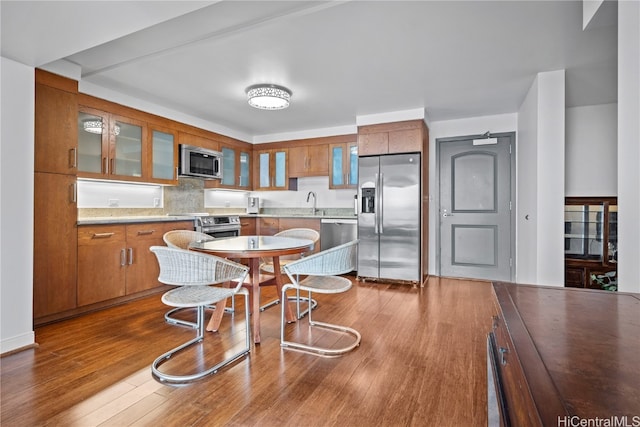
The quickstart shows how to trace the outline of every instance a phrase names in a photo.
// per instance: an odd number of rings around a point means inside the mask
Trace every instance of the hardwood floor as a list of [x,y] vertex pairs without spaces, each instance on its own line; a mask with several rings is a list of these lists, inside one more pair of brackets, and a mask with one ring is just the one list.
[[[218,373],[191,385],[180,387],[162,385],[151,378],[149,366],[155,357],[190,338],[195,331],[166,324],[162,316],[167,309],[156,296],[35,329],[38,347],[1,358],[1,402],[0,423],[3,427],[22,426],[248,426],[259,425],[322,426],[326,425],[355,426],[465,426],[487,425],[486,380],[486,334],[490,331],[493,311],[491,288],[489,282],[431,278],[423,290],[408,286],[357,282],[349,292],[336,295],[317,295],[319,306],[313,313],[315,319],[350,325],[362,333],[362,344],[354,351],[338,358],[322,358],[279,348],[279,305],[262,312],[262,343],[252,348],[250,355]],[[208,333],[203,344],[163,365],[163,369],[182,370],[207,361],[213,365],[223,350],[242,342],[244,327],[242,298],[238,297],[235,316],[225,314],[219,334]],[[305,319],[287,327],[287,333],[307,337],[308,329]],[[314,333],[313,339],[329,342],[336,337]]]

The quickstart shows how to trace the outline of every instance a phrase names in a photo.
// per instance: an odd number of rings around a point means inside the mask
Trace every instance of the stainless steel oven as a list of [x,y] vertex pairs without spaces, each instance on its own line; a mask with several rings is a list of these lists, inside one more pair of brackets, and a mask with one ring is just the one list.
[[199,214],[195,216],[195,230],[209,235],[215,238],[239,236],[241,227],[240,223],[239,216],[235,215],[217,215]]

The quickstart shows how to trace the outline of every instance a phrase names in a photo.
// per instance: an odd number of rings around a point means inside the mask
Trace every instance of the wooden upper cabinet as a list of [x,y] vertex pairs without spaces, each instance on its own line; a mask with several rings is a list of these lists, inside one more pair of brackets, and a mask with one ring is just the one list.
[[408,121],[362,126],[358,128],[358,151],[360,156],[416,152],[426,152],[427,148],[427,133],[426,126],[422,120],[412,120]]
[[293,146],[289,148],[289,177],[295,177],[318,176],[328,176],[328,144],[320,144],[322,145],[300,146]]
[[422,129],[409,129],[407,130],[401,130],[389,132],[388,142],[389,140],[389,153],[421,152],[423,146]]
[[147,168],[151,174],[151,181],[156,182],[170,184],[177,184],[178,176],[178,149],[177,132],[170,129],[154,126],[149,126],[150,152],[148,159],[151,163]]
[[151,175],[150,167],[151,145],[147,138],[147,127],[145,123],[140,121],[98,110],[81,106],[79,111],[77,124],[78,158],[78,175],[83,177],[117,179],[140,181],[148,180]]
[[389,154],[389,136],[388,132],[382,132],[380,133],[375,133],[358,135],[358,152],[360,156],[370,155]]
[[356,141],[349,143],[330,144],[329,149],[330,154],[329,171],[329,188],[333,189],[346,188],[356,188],[358,183],[358,145]]
[[190,145],[216,151],[220,151],[220,143],[212,139],[184,132],[181,132],[179,136],[180,140],[180,144]]
[[41,77],[43,72],[36,70],[35,101],[35,139],[34,168],[36,172],[45,172],[75,175],[77,170],[77,129],[76,125],[78,113],[77,94],[77,82],[69,81],[62,89],[44,84],[39,81],[49,82]]
[[288,160],[288,148],[274,149],[254,151],[254,190],[289,190]]
[[252,189],[251,172],[251,167],[252,147],[248,144],[245,146],[240,146],[221,144],[220,149],[222,156],[222,179],[205,180],[205,188],[229,188],[247,190]]

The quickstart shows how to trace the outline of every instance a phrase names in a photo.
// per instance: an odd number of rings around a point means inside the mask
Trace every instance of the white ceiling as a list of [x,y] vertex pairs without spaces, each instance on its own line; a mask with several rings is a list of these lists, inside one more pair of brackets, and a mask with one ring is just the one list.
[[[358,116],[422,109],[430,121],[435,121],[516,112],[538,72],[566,69],[566,95],[567,107],[617,102],[617,33],[614,2],[605,3],[608,17],[582,31],[582,1],[373,1],[318,2],[300,1],[222,1],[216,2],[160,1],[119,2],[109,1],[4,1],[0,2],[2,56],[36,67],[65,58],[81,68],[81,81],[144,100],[252,137],[353,125]],[[255,83],[272,83],[289,87],[293,92],[291,108],[278,111],[260,111],[247,106],[244,88]]]

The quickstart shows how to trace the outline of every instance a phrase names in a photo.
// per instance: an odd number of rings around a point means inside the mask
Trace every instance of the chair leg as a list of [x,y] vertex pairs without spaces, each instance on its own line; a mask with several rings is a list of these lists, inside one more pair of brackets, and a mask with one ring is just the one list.
[[[198,326],[197,321],[193,322],[173,317],[173,315],[179,312],[190,310],[194,309],[195,307],[178,307],[170,310],[165,313],[164,317],[166,322],[170,324],[180,326],[187,327],[193,329],[197,329]],[[214,305],[208,305],[204,307],[207,309],[215,310],[216,306]]]
[[164,373],[159,370],[160,366],[176,354],[192,345],[202,341],[204,337],[205,323],[205,307],[201,306],[197,307],[197,334],[195,338],[163,354],[154,360],[151,368],[153,377],[159,382],[174,385],[179,385],[186,384],[218,372],[218,370],[231,363],[250,352],[250,345],[251,339],[248,291],[244,289],[238,292],[244,294],[245,304],[245,322],[246,327],[245,342],[245,346],[238,352],[215,365],[207,370],[187,375],[173,375]]
[[[346,346],[338,348],[328,348],[317,346],[312,346],[296,342],[284,340],[285,333],[284,332],[286,324],[284,308],[281,311],[281,347],[316,355],[326,357],[335,357],[348,352],[352,350],[360,344],[361,340],[361,336],[359,332],[352,328],[344,326],[321,322],[313,321],[311,317],[311,310],[308,311],[309,328],[316,327],[335,331],[353,336],[355,338],[352,343]],[[282,291],[282,299],[287,298],[286,291],[295,287],[292,285],[284,285]],[[311,296],[311,292],[309,292],[308,300],[312,301]]]

